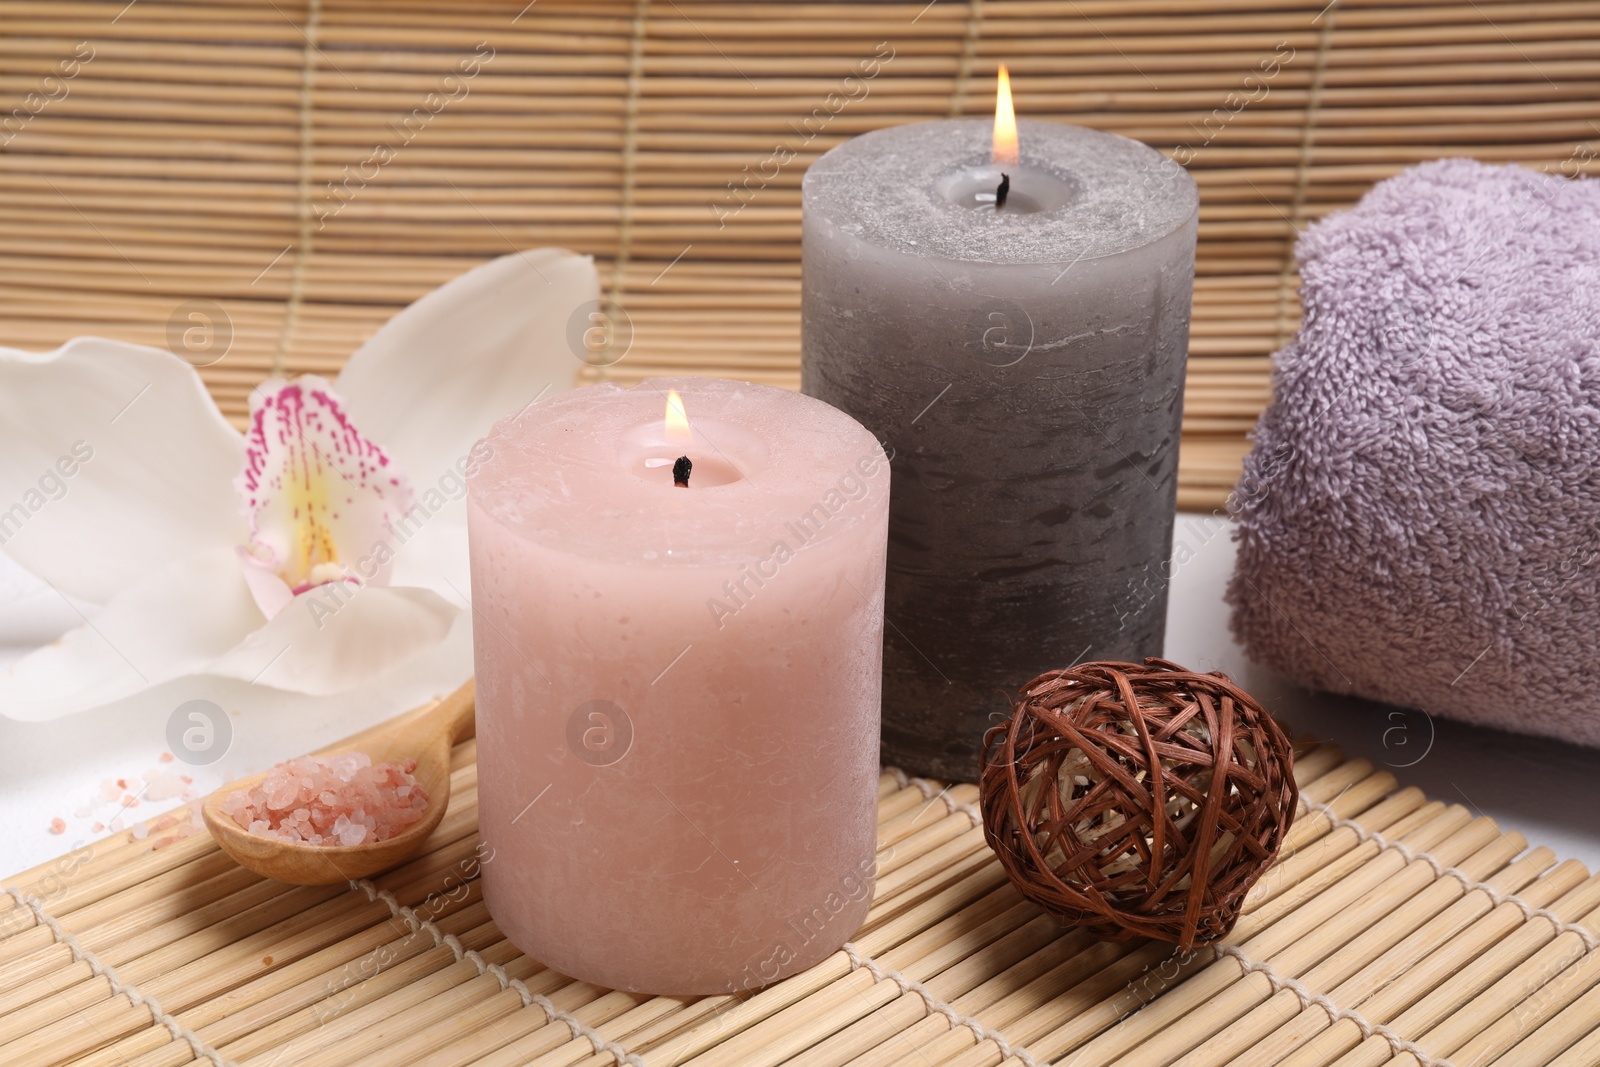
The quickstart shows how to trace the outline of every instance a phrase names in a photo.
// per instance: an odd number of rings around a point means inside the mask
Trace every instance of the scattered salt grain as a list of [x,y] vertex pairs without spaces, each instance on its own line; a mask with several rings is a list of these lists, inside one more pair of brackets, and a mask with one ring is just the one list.
[[66,828],[66,824],[64,820],[59,817],[55,817],[50,820],[49,829],[50,833],[59,835],[65,832]]
[[222,801],[222,810],[250,833],[269,838],[325,846],[353,845],[389,840],[422,818],[428,802],[428,792],[412,777],[416,761],[375,764],[363,753],[340,753],[326,758],[302,757],[275,766],[257,786],[230,794]]
[[146,786],[143,796],[147,801],[156,802],[183,796],[185,792],[185,783],[180,775],[163,769],[156,768],[145,772],[143,776]]
[[203,799],[198,797],[191,800],[183,807],[156,821],[151,830],[162,835],[151,839],[148,847],[153,851],[161,849],[198,833],[204,825],[201,811]]

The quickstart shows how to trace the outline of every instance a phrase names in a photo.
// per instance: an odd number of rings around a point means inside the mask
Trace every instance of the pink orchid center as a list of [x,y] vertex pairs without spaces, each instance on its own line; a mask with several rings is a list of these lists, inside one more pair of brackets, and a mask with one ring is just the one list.
[[392,555],[391,532],[395,523],[412,507],[413,495],[409,482],[379,446],[361,435],[345,413],[343,403],[327,381],[313,375],[289,381],[273,380],[253,393],[244,469],[234,483],[251,530],[249,543],[240,551],[245,574],[259,607],[270,617],[297,596],[333,581],[385,584]]

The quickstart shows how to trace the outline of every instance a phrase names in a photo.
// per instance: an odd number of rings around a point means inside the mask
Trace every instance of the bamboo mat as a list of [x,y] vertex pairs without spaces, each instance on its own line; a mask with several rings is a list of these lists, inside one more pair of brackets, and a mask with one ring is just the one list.
[[[1291,250],[1297,231],[1408,164],[1450,154],[1524,163],[1557,174],[1594,173],[1600,88],[1600,0],[912,0],[908,3],[749,3],[697,0],[234,0],[0,0],[0,343],[43,348],[85,331],[166,346],[170,321],[186,301],[214,301],[233,334],[227,356],[202,372],[227,414],[241,417],[250,387],[271,372],[330,372],[394,310],[473,264],[518,247],[566,245],[598,256],[612,303],[631,321],[632,349],[608,374],[626,379],[679,370],[797,384],[799,180],[807,163],[842,139],[885,124],[992,112],[995,65],[1010,63],[1021,115],[1087,124],[1143,139],[1186,163],[1202,189],[1197,289],[1180,474],[1180,505],[1216,507],[1237,475],[1245,434],[1269,395],[1268,356],[1292,333],[1298,313]],[[873,78],[845,82],[883,43],[894,55]],[[796,153],[786,165],[766,164],[779,144]]]
[[810,970],[757,993],[699,998],[653,997],[597,989],[546,970],[503,941],[482,904],[477,873],[475,741],[455,748],[450,811],[417,858],[370,881],[298,889],[259,879],[232,864],[203,832],[185,837],[120,833],[6,882],[0,897],[0,1062],[10,1067],[63,1064],[174,1067],[192,1062],[246,1065],[466,1065],[762,1067],[766,1065],[1100,1065],[1595,1065],[1600,1052],[1600,879],[1458,806],[1441,804],[1328,746],[1302,748],[1295,769],[1304,804],[1279,860],[1252,892],[1238,927],[1222,945],[1183,955],[1160,943],[1107,944],[1059,927],[1011,889],[981,837],[974,785],[946,787],[887,769],[880,780],[878,878],[871,913],[846,947]]

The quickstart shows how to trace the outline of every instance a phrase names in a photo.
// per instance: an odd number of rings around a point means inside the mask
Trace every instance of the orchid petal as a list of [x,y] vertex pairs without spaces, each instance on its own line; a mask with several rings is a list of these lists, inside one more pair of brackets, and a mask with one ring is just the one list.
[[62,592],[102,604],[166,566],[214,547],[242,543],[246,532],[228,485],[243,461],[243,440],[218,411],[193,367],[166,351],[96,338],[78,338],[47,354],[0,348],[0,542],[10,556]]
[[288,603],[282,591],[261,572],[276,576],[291,594],[355,575],[363,583],[386,584],[391,556],[390,529],[413,504],[410,484],[381,447],[364,437],[351,422],[328,382],[309,375],[294,381],[269,381],[253,393],[245,465],[235,484],[252,528],[249,550],[243,561],[250,586],[263,613],[273,617]]
[[50,719],[88,709],[133,695],[154,685],[193,673],[241,642],[264,622],[244,582],[232,547],[217,547],[170,565],[120,593],[85,622],[54,642],[27,655],[0,672],[0,709],[10,718],[31,721]]
[[238,645],[206,666],[205,673],[311,694],[332,693],[367,684],[412,657],[424,653],[443,641],[461,612],[438,595],[426,589],[361,585],[351,582],[334,582],[308,591]]
[[266,618],[274,617],[293,600],[295,594],[286,581],[275,571],[270,563],[264,561],[244,546],[237,546],[235,551],[240,563],[243,577],[257,606]]
[[568,337],[575,315],[582,323],[585,306],[598,302],[598,281],[592,258],[559,249],[538,249],[500,257],[457,277],[399,312],[352,356],[335,382],[354,420],[412,474],[419,494],[434,486],[447,490],[468,466],[470,450],[496,420],[538,399],[572,387],[583,364]]
[[392,584],[431,589],[447,600],[458,600],[461,596],[461,591],[472,587],[472,576],[468,563],[466,523],[453,521],[441,516],[406,544],[404,550],[395,555]]
[[[157,573],[121,595],[57,641],[27,655],[0,671],[0,713],[23,722],[48,720],[114,703],[127,704],[153,688],[190,676],[210,675],[319,696],[383,681],[422,656],[435,663],[439,647],[463,621],[463,612],[429,590],[336,583],[309,591],[268,622],[255,606],[232,549],[215,549]],[[471,673],[470,642],[461,641],[459,653],[429,670],[457,679]]]

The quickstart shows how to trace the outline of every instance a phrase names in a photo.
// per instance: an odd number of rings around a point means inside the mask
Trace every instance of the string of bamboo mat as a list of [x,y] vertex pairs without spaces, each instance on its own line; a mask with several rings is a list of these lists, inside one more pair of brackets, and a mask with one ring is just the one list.
[[[1595,172],[1592,119],[1600,108],[1600,0],[1061,0],[751,5],[722,0],[487,0],[441,7],[426,0],[242,0],[228,5],[152,0],[0,0],[0,173],[0,343],[41,350],[86,332],[165,347],[171,316],[186,300],[214,300],[234,327],[231,349],[201,373],[227,415],[242,420],[251,388],[271,371],[334,373],[357,345],[401,306],[480,261],[518,248],[565,244],[598,257],[608,296],[632,320],[633,344],[621,363],[589,374],[631,381],[654,374],[709,373],[793,386],[799,381],[799,181],[809,161],[844,138],[891,123],[991,113],[996,64],[1011,65],[1020,114],[1112,129],[1184,158],[1203,195],[1179,498],[1185,508],[1219,508],[1238,473],[1246,433],[1270,395],[1268,357],[1296,328],[1293,247],[1298,231],[1407,165],[1448,154],[1520,163],[1560,175]],[[843,82],[883,41],[895,51],[878,75]],[[472,76],[442,80],[483,44],[493,51]],[[775,172],[762,164],[781,142],[796,154]],[[362,169],[378,144],[394,148],[392,160]],[[416,118],[432,93],[445,105]],[[93,50],[66,75],[63,60]]]
[[878,872],[872,909],[847,946],[814,968],[763,990],[703,998],[635,996],[575,982],[522,955],[499,935],[482,902],[478,875],[476,744],[470,740],[453,751],[450,811],[416,858],[369,881],[330,887],[292,887],[260,879],[232,864],[204,834],[119,833],[5,881],[0,906],[0,1061],[10,1065],[311,1065],[611,1065],[734,1067],[926,1064],[953,1067],[1044,1064],[1341,1065],[1593,1064],[1600,1028],[1600,879],[1457,805],[1439,803],[1327,745],[1300,743],[1294,774],[1305,802],[1279,859],[1252,892],[1238,926],[1223,943],[1181,955],[1163,943],[1106,943],[1061,927],[1013,891],[983,841],[974,785],[928,782],[887,767],[879,781]]

